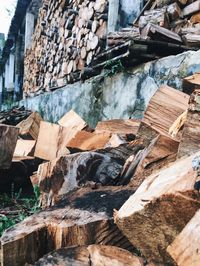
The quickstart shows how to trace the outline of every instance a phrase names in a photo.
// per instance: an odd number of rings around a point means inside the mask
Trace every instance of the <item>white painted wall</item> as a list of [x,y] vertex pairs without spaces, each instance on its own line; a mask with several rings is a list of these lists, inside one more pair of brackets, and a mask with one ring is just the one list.
[[107,28],[108,33],[116,31],[118,22],[119,6],[119,0],[111,0],[109,1],[109,5],[108,22],[108,30]]
[[8,89],[9,85],[9,61],[8,59],[5,65],[5,88]]
[[121,23],[125,24],[127,24],[122,26],[128,26],[128,23],[132,24],[135,19],[139,14],[143,6],[144,1],[142,0],[120,0],[121,14]]
[[9,70],[8,75],[8,84],[7,91],[13,91],[14,89],[14,76],[15,62],[15,58],[14,54],[10,53],[9,58],[9,67],[8,72]]
[[32,40],[32,36],[34,32],[34,20],[35,18],[33,14],[29,12],[27,12],[26,15],[25,33],[25,51],[31,47]]

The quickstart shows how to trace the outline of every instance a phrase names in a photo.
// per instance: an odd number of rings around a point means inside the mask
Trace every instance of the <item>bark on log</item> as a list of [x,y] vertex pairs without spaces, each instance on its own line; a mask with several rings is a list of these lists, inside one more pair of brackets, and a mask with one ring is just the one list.
[[87,182],[94,182],[98,184],[104,185],[116,185],[121,182],[120,178],[120,174],[123,166],[127,158],[131,155],[135,155],[144,148],[140,141],[135,144],[125,144],[120,146],[116,148],[107,148],[103,150],[99,150],[92,152],[88,152],[76,153],[71,155],[65,156],[51,162],[45,163],[41,165],[38,170],[39,182],[39,186],[41,193],[41,202],[42,206],[50,206],[55,204],[62,195],[79,186],[87,184]]
[[26,111],[24,107],[15,108],[17,107],[14,108],[10,110],[1,111],[0,114],[0,124],[3,124],[15,126],[20,122],[28,117],[31,113],[31,111],[27,110]]
[[173,265],[173,261],[166,251],[166,249],[174,240],[177,235],[178,235],[200,207],[199,194],[193,189],[196,182],[197,173],[191,164],[194,164],[194,160],[200,156],[200,151],[198,153],[184,159],[175,162],[170,167],[152,175],[146,179],[138,189],[134,195],[129,198],[129,199],[115,215],[115,220],[118,226],[123,233],[142,253],[149,261],[166,265]]
[[9,169],[12,161],[12,159],[16,145],[19,132],[19,130],[17,127],[0,124],[0,169]]
[[147,39],[149,38],[153,40],[164,41],[168,41],[166,42],[173,43],[182,44],[182,40],[180,36],[176,33],[169,30],[161,27],[157,25],[149,23],[146,27],[142,29],[141,36],[142,38]]
[[3,193],[9,193],[13,190],[12,184],[14,184],[14,188],[15,188],[17,192],[22,188],[26,186],[30,186],[30,182],[29,178],[36,170],[37,172],[38,166],[44,161],[28,156],[15,156],[12,161],[10,168],[5,170],[1,170],[0,173],[0,192]]
[[98,244],[115,246],[126,249],[130,251],[134,251],[133,247],[117,228],[113,221],[113,209],[120,208],[132,193],[132,189],[110,187],[95,190],[90,188],[84,188],[71,193],[65,196],[61,202],[55,207],[38,213],[26,219],[12,228],[7,230],[3,235],[1,239],[1,255],[3,265],[10,266],[20,266],[26,263],[32,264],[49,252],[64,247]]

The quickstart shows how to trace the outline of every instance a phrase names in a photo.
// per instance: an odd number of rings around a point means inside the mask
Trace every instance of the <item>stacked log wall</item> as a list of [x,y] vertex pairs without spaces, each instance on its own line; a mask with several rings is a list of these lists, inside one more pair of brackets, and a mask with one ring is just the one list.
[[72,83],[79,78],[81,72],[85,66],[89,65],[94,57],[103,50],[106,44],[106,38],[108,10],[108,0],[97,0],[93,1],[85,0],[61,0],[57,1],[53,0],[45,0],[41,9],[40,9],[37,23],[34,34],[31,48],[26,51],[24,66],[24,84],[23,89],[24,93],[24,97],[30,96],[34,96],[53,89],[64,86],[69,83]]

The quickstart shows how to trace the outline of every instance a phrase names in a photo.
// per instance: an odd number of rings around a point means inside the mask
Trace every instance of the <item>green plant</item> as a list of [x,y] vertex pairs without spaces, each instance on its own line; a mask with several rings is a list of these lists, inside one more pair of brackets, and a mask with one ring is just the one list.
[[[21,188],[18,192],[14,192],[14,186],[12,186],[10,195],[6,194],[0,195],[1,208],[2,212],[2,214],[0,211],[0,236],[2,236],[3,232],[7,229],[24,220],[24,219],[40,210],[39,203],[39,197],[40,195],[38,186],[34,186],[34,195],[29,197],[23,197],[22,194],[22,190]],[[4,209],[8,211],[3,212]]]
[[124,67],[121,61],[121,60],[114,61],[110,60],[111,61],[108,61],[104,67],[104,75],[105,77],[109,77],[114,75],[120,72],[124,71],[125,68]]

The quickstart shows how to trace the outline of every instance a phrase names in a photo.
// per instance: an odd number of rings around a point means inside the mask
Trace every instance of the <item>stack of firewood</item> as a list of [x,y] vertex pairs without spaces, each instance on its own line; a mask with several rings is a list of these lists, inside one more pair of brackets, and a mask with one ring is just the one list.
[[31,113],[31,111],[30,110],[26,110],[23,106],[21,107],[15,107],[10,110],[5,110],[0,112],[0,124],[4,124],[16,126],[18,123],[26,119]]
[[112,33],[108,36],[108,44],[111,46],[124,43],[127,39],[134,38],[140,38],[148,40],[162,41],[170,43],[183,44],[190,47],[200,47],[200,4],[199,0],[149,0],[144,7],[138,17],[134,22],[133,28],[128,29],[129,34],[125,31],[119,32],[118,34]]
[[33,38],[31,49],[26,51],[25,64],[24,87],[24,96],[30,96],[39,94],[45,91],[56,88],[61,87],[78,79],[80,75],[80,71],[86,66],[90,64],[94,56],[100,52],[105,46],[106,42],[105,39],[107,26],[108,0],[97,0],[93,1],[85,0],[60,0],[58,1],[52,0],[50,1],[44,1],[43,6],[40,11],[38,20]]
[[[43,211],[32,216],[5,232],[1,239],[1,252],[0,256],[2,265],[99,265],[98,261],[102,261],[102,265],[140,265],[168,265],[195,266],[199,265],[199,214],[200,202],[199,198],[200,180],[200,130],[199,126],[200,116],[199,100],[200,96],[200,73],[184,79],[183,83],[184,91],[192,93],[191,96],[167,86],[162,86],[154,95],[150,101],[142,121],[130,119],[126,120],[118,119],[99,122],[95,129],[91,129],[83,119],[72,110],[68,112],[55,124],[43,121],[39,114],[34,112],[30,116],[15,127],[6,125],[0,125],[0,168],[4,175],[4,179],[16,162],[21,162],[21,170],[29,173],[32,184],[40,189],[40,201]],[[30,161],[36,163],[31,165],[31,172],[29,168]],[[40,163],[35,161],[39,157]]]

